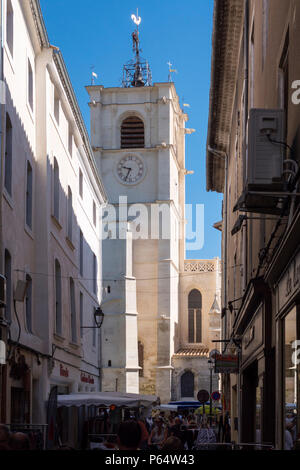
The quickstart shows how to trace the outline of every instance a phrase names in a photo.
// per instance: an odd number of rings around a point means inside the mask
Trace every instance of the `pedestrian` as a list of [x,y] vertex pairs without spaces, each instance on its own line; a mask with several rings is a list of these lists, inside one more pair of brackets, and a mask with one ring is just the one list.
[[165,427],[163,423],[163,418],[159,417],[155,419],[155,424],[152,430],[148,440],[148,444],[150,447],[158,449],[162,447],[164,443],[168,436],[168,431],[167,427]]
[[130,420],[129,421],[125,421],[120,424],[117,435],[117,442],[119,450],[132,450],[130,451],[138,450],[141,439],[142,434],[140,425],[136,421]]
[[196,444],[196,450],[215,450],[215,446],[210,445],[216,443],[216,436],[213,430],[213,429],[210,428],[206,418],[203,417],[199,432],[197,437]]

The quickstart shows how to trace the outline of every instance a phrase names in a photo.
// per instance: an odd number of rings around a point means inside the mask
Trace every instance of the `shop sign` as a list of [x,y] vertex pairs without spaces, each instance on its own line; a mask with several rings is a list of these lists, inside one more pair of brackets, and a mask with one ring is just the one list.
[[69,377],[69,371],[67,367],[65,369],[61,363],[60,365],[60,376],[67,377]]
[[94,384],[94,378],[89,375],[86,376],[85,374],[81,374],[81,382],[82,382],[90,384]]
[[279,284],[278,296],[279,310],[284,306],[300,287],[300,251],[297,256],[292,260],[287,269]]
[[233,355],[227,354],[217,354],[219,355],[215,355],[215,373],[224,373],[222,374],[231,373],[238,373],[239,371],[239,364],[238,355],[232,354]]

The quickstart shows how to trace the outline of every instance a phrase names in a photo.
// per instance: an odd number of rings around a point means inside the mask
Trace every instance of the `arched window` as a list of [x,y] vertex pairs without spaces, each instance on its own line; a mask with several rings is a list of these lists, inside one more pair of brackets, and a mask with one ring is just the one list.
[[57,334],[61,335],[62,333],[62,296],[61,275],[61,269],[59,261],[56,258],[55,263],[55,294],[56,298],[55,309],[55,330]]
[[121,148],[144,148],[144,125],[143,121],[139,118],[135,116],[130,116],[123,121],[121,127]]
[[201,294],[197,289],[193,289],[189,294],[188,299],[188,343],[200,343],[202,340],[202,317],[201,313],[202,307],[202,298]]
[[181,377],[181,397],[194,397],[194,374],[190,371],[186,371]]

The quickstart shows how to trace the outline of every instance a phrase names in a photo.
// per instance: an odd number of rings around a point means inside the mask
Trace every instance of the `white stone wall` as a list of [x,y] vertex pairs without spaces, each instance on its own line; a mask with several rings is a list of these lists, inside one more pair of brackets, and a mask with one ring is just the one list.
[[[24,280],[27,272],[32,278],[32,332],[27,329],[25,315],[25,302],[17,302],[17,311],[20,322],[20,334],[11,303],[11,340],[19,341],[20,353],[24,356],[30,371],[29,381],[26,386],[30,397],[30,421],[45,422],[45,406],[51,385],[58,384],[68,386],[70,391],[87,390],[99,390],[101,385],[99,369],[100,341],[93,347],[93,331],[98,335],[98,330],[85,329],[81,339],[79,319],[79,291],[84,293],[84,326],[92,325],[94,308],[102,302],[102,259],[100,238],[101,228],[101,209],[105,196],[101,183],[93,168],[93,156],[89,146],[83,146],[84,128],[79,125],[79,111],[76,104],[72,99],[72,91],[67,78],[62,59],[49,45],[45,32],[41,27],[43,20],[35,9],[37,23],[31,7],[35,8],[35,2],[28,0],[12,0],[14,24],[13,55],[9,50],[6,41],[6,1],[4,1],[4,30],[3,67],[6,90],[5,112],[9,113],[12,125],[13,144],[12,149],[12,195],[3,190],[2,206],[3,239],[1,248],[1,259],[6,248],[12,256],[12,289],[16,287],[17,280]],[[56,257],[60,262],[62,274],[63,327],[61,337],[55,336],[55,270],[54,265]],[[26,171],[27,159],[31,163],[33,174],[32,228],[26,225],[25,211],[26,191]],[[55,155],[59,165],[60,185],[60,219],[56,222],[53,217],[53,161]],[[75,288],[77,342],[72,342],[71,337],[69,277],[74,277]],[[72,189],[73,233],[71,242],[67,240],[67,198],[68,186]],[[10,422],[11,401],[10,396],[11,386],[22,387],[22,383],[10,378],[10,366],[6,366],[7,384],[6,422]],[[79,273],[79,226],[83,233],[85,251],[83,277]],[[28,59],[33,69],[33,109],[31,110],[28,95]],[[60,121],[58,125],[53,114],[53,99],[54,85],[60,97]],[[97,294],[93,293],[92,252],[97,256],[98,271]],[[79,167],[84,175],[84,199],[78,195],[78,181]],[[73,139],[72,157],[68,149],[68,139],[69,125],[72,129]],[[97,208],[97,224],[93,225],[93,200]],[[60,364],[68,373],[61,374]],[[81,377],[89,377],[88,383]]]

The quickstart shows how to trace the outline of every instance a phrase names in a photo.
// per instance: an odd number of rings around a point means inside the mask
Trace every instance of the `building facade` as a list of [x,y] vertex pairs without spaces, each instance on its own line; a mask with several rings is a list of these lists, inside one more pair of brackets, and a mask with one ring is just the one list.
[[281,2],[276,0],[216,1],[214,11],[212,74],[207,149],[207,189],[224,193],[222,222],[222,335],[224,340],[223,351],[239,354],[239,374],[224,375],[222,380],[227,409],[231,414],[232,438],[241,442],[273,444],[279,449],[297,448],[299,441],[299,388],[297,359],[299,283],[299,200],[298,196],[299,162],[299,131],[300,113],[298,91],[300,71],[299,46],[300,3],[296,0]]
[[2,312],[7,348],[7,363],[1,367],[1,421],[13,424],[46,423],[46,404],[51,388],[56,384],[59,393],[100,390],[101,384],[99,363],[100,353],[99,330],[80,327],[95,326],[94,312],[102,300],[101,237],[101,211],[106,195],[96,168],[86,129],[60,51],[49,44],[38,1],[7,0],[4,4],[3,76],[6,93],[2,129],[4,154],[1,197],[2,231],[2,271],[7,278],[6,307]]

